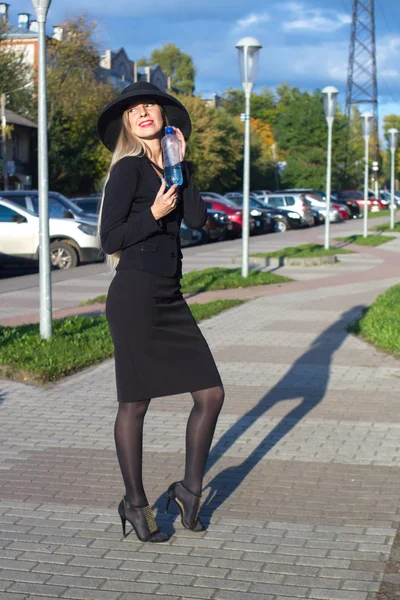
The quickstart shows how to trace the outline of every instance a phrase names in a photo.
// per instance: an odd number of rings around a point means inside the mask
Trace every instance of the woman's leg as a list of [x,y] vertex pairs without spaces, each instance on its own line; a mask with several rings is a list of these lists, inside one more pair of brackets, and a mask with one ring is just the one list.
[[163,542],[168,539],[168,535],[158,530],[152,513],[148,506],[148,502],[144,491],[142,477],[143,433],[144,418],[151,400],[145,400],[140,402],[120,403],[115,424],[115,440],[118,458],[126,490],[125,499],[121,501],[118,511],[123,522],[123,531],[125,536],[125,523],[128,519],[134,527],[137,535],[142,541],[156,542]]
[[194,404],[188,420],[186,434],[186,451],[185,474],[182,484],[193,493],[197,495],[201,494],[203,479],[207,460],[215,429],[218,417],[224,401],[224,390],[220,386],[198,391],[192,393]]
[[116,418],[114,431],[117,454],[120,467],[126,490],[126,497],[131,504],[142,507],[148,504],[145,492],[143,487],[142,474],[143,438],[143,428],[144,418],[151,400],[144,400],[137,402],[133,402],[119,403],[118,413]]

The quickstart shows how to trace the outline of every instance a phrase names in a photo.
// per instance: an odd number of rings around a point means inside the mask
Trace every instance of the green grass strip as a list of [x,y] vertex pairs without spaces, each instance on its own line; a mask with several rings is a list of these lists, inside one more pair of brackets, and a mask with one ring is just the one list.
[[352,333],[360,336],[378,348],[385,350],[398,355],[400,352],[400,284],[397,284],[379,296],[373,304],[367,309],[362,317],[357,321],[349,326],[348,331]]
[[[92,317],[77,316],[53,321],[53,337],[49,340],[40,339],[39,324],[31,324],[12,327],[0,326],[0,376],[26,381],[34,381],[43,383],[55,381],[65,376],[70,375],[113,356],[113,346],[107,322],[104,316]],[[212,301],[204,304],[191,304],[190,308],[194,317],[197,322],[207,319],[235,306],[242,304],[246,300],[230,299]]]
[[375,226],[371,228],[374,231],[383,231],[396,232],[400,232],[400,222],[396,222],[393,229],[390,228],[390,223],[384,223],[380,225]]
[[273,252],[259,253],[250,255],[254,257],[283,258],[310,258],[328,256],[339,254],[344,254],[353,253],[352,251],[341,248],[333,248],[325,249],[323,245],[310,243],[292,247],[286,247]]
[[[390,215],[390,211],[389,209],[385,209],[383,210],[371,212],[369,209],[368,213],[368,217],[369,219],[372,218],[389,217]],[[362,217],[364,214],[364,210],[361,206],[360,208],[361,213]]]
[[105,304],[107,299],[107,294],[103,294],[93,298],[83,301],[79,303],[79,306],[83,306],[95,304]]
[[340,241],[344,241],[350,244],[354,244],[366,246],[375,247],[395,239],[393,236],[377,235],[372,234],[365,238],[361,235],[353,235],[346,237],[338,237],[334,240]]
[[[233,269],[227,268],[213,267],[207,269],[191,272],[183,275],[181,282],[181,287],[182,293],[198,293],[215,290],[231,289],[273,284],[286,282],[292,280],[290,278],[267,272],[253,271],[249,271],[247,278],[242,277],[240,269]],[[107,297],[106,293],[87,300],[80,303],[79,306],[89,305],[98,303],[105,304]]]
[[183,293],[198,293],[208,291],[266,285],[290,281],[289,278],[267,272],[255,271],[249,271],[247,278],[242,277],[240,269],[235,269],[215,267],[199,271],[193,271],[184,275],[181,281],[181,288]]

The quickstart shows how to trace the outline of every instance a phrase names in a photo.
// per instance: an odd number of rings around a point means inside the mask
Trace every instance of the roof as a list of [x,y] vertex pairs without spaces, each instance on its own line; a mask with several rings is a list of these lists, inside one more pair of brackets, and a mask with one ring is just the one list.
[[6,109],[5,112],[6,116],[6,120],[8,124],[18,125],[21,126],[35,129],[39,128],[37,124],[31,120],[8,109]]
[[13,26],[7,33],[5,36],[5,39],[9,38],[24,39],[37,39],[38,37],[38,32],[36,31],[32,31],[25,28]]

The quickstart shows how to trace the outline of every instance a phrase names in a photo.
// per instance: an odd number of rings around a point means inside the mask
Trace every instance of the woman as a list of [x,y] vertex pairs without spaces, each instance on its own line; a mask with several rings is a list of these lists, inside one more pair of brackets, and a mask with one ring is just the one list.
[[142,456],[143,422],[151,398],[191,391],[194,404],[187,423],[185,473],[182,481],[173,483],[168,490],[167,508],[171,499],[177,503],[183,525],[194,531],[205,530],[198,517],[204,471],[218,416],[223,403],[224,393],[220,377],[207,344],[180,292],[181,260],[179,233],[182,217],[189,227],[201,227],[206,221],[206,208],[194,185],[191,169],[186,161],[182,163],[184,181],[180,189],[175,185],[168,189],[163,178],[163,160],[161,142],[166,124],[173,126],[181,142],[182,156],[185,152],[185,141],[191,134],[190,117],[182,104],[150,83],[140,82],[129,85],[100,115],[98,127],[101,140],[113,154],[103,196],[100,221],[100,234],[103,251],[116,266],[116,274],[110,286],[106,308],[106,313],[115,349],[117,393],[119,405],[115,425],[115,439],[118,458],[126,490],[118,509],[124,534],[127,520],[131,523],[139,539],[146,542],[165,542],[169,536],[158,530],[143,487],[142,476]]

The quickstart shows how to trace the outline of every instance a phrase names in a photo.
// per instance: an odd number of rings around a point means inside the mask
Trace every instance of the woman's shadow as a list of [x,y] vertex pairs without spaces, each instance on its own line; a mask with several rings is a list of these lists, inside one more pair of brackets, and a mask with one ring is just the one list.
[[[262,397],[258,403],[241,417],[227,430],[213,447],[209,456],[206,472],[210,470],[254,424],[258,418],[264,415],[278,402],[302,399],[300,403],[291,409],[240,464],[222,470],[208,483],[204,491],[205,500],[202,509],[202,522],[207,525],[213,512],[227,500],[243,482],[247,476],[275,445],[279,442],[311,411],[323,400],[328,386],[332,356],[340,348],[348,334],[347,326],[362,315],[363,306],[356,306],[342,314],[339,320],[322,332],[313,342],[308,350],[294,362],[286,374]],[[315,385],[306,384],[302,388],[299,380],[305,369],[314,373]],[[156,501],[155,506],[162,512],[164,508],[165,496],[164,494]]]

